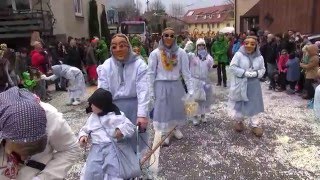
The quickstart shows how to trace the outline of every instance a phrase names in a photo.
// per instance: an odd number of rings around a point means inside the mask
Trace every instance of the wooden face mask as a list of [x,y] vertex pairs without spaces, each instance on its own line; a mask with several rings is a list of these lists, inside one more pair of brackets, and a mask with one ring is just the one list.
[[175,35],[173,30],[165,30],[162,35],[164,45],[167,47],[171,47],[173,44],[175,40]]
[[257,43],[256,39],[250,37],[246,39],[245,38],[244,45],[245,49],[248,54],[252,54],[255,50]]
[[113,38],[111,44],[111,50],[113,55],[117,60],[122,61],[126,59],[129,53],[129,43],[128,43],[126,38],[125,37],[117,36]]

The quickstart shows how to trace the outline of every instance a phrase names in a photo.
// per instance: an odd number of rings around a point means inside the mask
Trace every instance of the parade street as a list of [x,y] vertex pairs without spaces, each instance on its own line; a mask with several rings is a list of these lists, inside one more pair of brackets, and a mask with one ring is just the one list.
[[[149,171],[158,172],[154,175],[154,179],[275,179],[320,179],[320,159],[319,138],[320,132],[319,123],[314,120],[312,110],[306,108],[307,101],[302,99],[297,95],[290,96],[285,93],[279,93],[267,90],[268,85],[262,82],[262,88],[264,97],[265,113],[260,115],[265,131],[263,137],[259,139],[253,135],[248,127],[241,134],[234,132],[232,127],[233,123],[227,114],[227,100],[228,88],[219,87],[215,87],[215,95],[216,101],[212,108],[210,118],[206,124],[201,124],[197,127],[193,126],[191,122],[182,129],[184,136],[183,140],[172,140],[170,147],[161,147],[159,152],[157,150],[151,158]],[[78,107],[68,106],[64,104],[67,96],[67,92],[52,92],[54,99],[49,102],[60,110],[72,128],[73,131],[77,133],[84,124],[88,116],[84,113],[87,102]],[[74,180],[79,179],[80,172],[85,159],[85,151],[84,149],[80,161],[74,165],[69,174],[68,180]],[[94,92],[95,87],[91,87],[87,89],[87,96]],[[157,135],[152,139],[156,144],[158,140]]]

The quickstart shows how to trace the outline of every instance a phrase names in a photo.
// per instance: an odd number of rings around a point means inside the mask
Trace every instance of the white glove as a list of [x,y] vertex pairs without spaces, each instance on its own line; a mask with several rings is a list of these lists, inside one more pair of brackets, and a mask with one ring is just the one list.
[[258,77],[258,75],[257,71],[253,71],[251,72],[252,78],[254,78]]
[[48,80],[48,77],[45,75],[41,75],[41,79],[44,80]]
[[256,75],[258,75],[256,71],[251,71],[253,72],[247,71],[246,71],[244,75],[246,76],[244,77],[253,78],[258,76]]

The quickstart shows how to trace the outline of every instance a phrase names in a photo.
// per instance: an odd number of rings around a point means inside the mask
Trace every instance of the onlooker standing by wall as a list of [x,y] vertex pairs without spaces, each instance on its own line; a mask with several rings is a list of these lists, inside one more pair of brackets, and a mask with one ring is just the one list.
[[[215,64],[219,65],[218,66],[217,71],[218,77],[218,81],[217,86],[221,86],[222,80],[223,80],[224,87],[227,87],[227,81],[226,66],[228,63],[228,52],[229,46],[228,42],[224,36],[224,34],[220,33],[218,36],[217,40],[214,42],[211,48],[211,50],[215,60]],[[222,79],[221,74],[221,72],[223,77]]]

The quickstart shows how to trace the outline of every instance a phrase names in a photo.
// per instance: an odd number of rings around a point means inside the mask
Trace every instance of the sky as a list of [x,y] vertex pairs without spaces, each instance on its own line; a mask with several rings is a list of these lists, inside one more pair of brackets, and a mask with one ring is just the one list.
[[[169,9],[169,6],[173,3],[182,3],[185,7],[185,12],[186,12],[190,9],[194,9],[199,8],[211,6],[224,4],[225,0],[161,0],[166,6],[167,9]],[[137,0],[135,1],[140,1],[144,10],[143,11],[146,9],[146,0]],[[155,0],[149,0],[149,4],[150,4]]]

